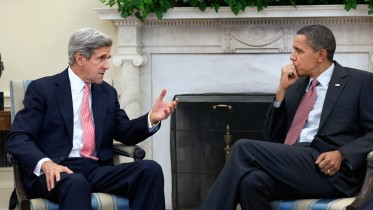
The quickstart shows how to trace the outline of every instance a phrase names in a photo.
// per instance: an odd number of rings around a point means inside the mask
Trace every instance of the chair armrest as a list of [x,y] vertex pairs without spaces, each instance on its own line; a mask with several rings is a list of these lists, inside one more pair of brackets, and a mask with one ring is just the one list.
[[359,208],[365,201],[367,197],[372,190],[373,186],[373,151],[367,155],[367,167],[365,176],[361,190],[356,197],[356,198],[351,204],[346,207],[346,210],[355,210]]
[[30,210],[30,202],[28,198],[25,190],[23,184],[22,176],[21,171],[21,166],[18,160],[10,154],[8,153],[7,152],[7,156],[9,163],[10,161],[13,166],[14,184],[14,185],[17,198],[20,209],[25,210]]
[[113,150],[114,154],[129,157],[134,159],[134,161],[140,160],[144,159],[145,155],[146,154],[144,149],[137,145],[128,146],[121,143],[114,143],[113,146]]

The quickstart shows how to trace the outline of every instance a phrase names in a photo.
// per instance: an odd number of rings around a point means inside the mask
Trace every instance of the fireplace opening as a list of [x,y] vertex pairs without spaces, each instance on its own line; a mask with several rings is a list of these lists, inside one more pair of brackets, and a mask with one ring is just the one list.
[[266,113],[273,99],[274,94],[252,93],[250,94],[193,94],[175,95],[179,100],[178,107],[172,115],[171,120],[171,128],[170,132],[171,148],[172,192],[172,199],[173,209],[178,210],[189,210],[197,207],[212,185],[217,177],[225,162],[226,156],[234,142],[242,138],[263,140],[263,135],[262,131]]

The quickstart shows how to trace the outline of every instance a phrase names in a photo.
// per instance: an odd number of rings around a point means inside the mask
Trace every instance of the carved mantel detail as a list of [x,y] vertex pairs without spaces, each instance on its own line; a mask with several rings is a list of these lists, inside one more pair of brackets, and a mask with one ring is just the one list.
[[223,28],[222,43],[222,47],[225,53],[236,53],[238,49],[242,51],[249,50],[254,50],[264,52],[262,51],[279,52],[289,52],[291,48],[288,48],[289,39],[291,38],[287,29],[285,28],[278,28],[274,30],[269,30],[264,27],[258,26],[254,26],[250,28],[242,27],[229,27]]

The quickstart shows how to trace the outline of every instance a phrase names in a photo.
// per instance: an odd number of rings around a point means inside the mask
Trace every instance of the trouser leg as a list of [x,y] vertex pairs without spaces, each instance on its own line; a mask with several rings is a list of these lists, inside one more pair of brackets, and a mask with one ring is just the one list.
[[238,191],[239,195],[239,202],[243,210],[250,209],[270,210],[272,209],[269,203],[268,198],[272,195],[274,183],[272,178],[268,174],[261,170],[253,170],[252,172],[248,173],[242,178],[240,182]]
[[92,187],[92,191],[97,192],[105,192],[129,196],[130,204],[132,210],[165,210],[164,183],[163,173],[159,164],[151,160],[143,160],[139,161],[128,163],[124,163],[114,166],[102,166],[96,167],[93,171],[88,173],[88,181]]
[[115,165],[102,163],[86,158],[72,158],[60,163],[74,171],[74,174],[61,174],[61,180],[57,182],[55,188],[50,192],[47,191],[45,175],[40,176],[34,183],[32,191],[28,193],[35,197],[44,197],[55,202],[59,202],[60,208],[62,210],[68,209],[91,210],[91,192],[103,192],[129,196],[130,205],[132,210],[165,210],[164,183],[163,173],[160,165],[153,161],[149,160],[145,160]]
[[59,210],[69,210],[73,209],[90,210],[92,209],[91,202],[91,192],[89,184],[83,176],[79,174],[65,174],[66,178],[63,178],[59,184],[61,187],[54,192],[59,192],[60,198]]
[[90,187],[85,177],[81,174],[69,174],[63,173],[59,182],[57,182],[54,188],[48,193],[45,179],[45,175],[40,176],[38,180],[34,185],[35,186],[35,190],[39,192],[41,196],[46,198],[51,201],[59,203],[59,210],[69,210],[73,209],[86,210],[92,210],[91,201],[91,192]]
[[235,209],[238,202],[238,198],[237,196],[239,184],[241,179],[244,175],[257,168],[249,156],[241,151],[241,146],[239,146],[239,140],[233,146],[231,153],[218,177],[208,193],[203,200],[197,209],[200,210],[210,210],[214,209],[231,210]]
[[[320,154],[311,147],[300,147],[260,141],[250,140],[240,140],[233,145],[232,152],[223,169],[209,192],[198,209],[205,210],[216,209],[233,210],[238,202],[239,198],[247,203],[255,203],[264,209],[269,208],[269,201],[272,199],[295,198],[302,197],[306,198],[317,197],[332,197],[341,195],[330,183],[327,177],[322,173],[314,163],[316,158]],[[241,191],[245,191],[241,185],[247,185],[251,187],[250,191],[261,189],[262,191],[256,193],[261,198],[247,196],[238,194]],[[266,173],[266,179],[260,183],[257,179],[250,177],[253,172],[261,174]],[[269,183],[264,183],[267,179],[271,179]],[[245,179],[244,176],[249,176]]]

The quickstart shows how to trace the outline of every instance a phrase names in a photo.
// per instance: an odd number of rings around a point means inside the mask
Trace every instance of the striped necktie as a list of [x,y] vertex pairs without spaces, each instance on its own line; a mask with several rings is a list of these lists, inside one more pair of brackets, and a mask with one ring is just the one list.
[[90,88],[88,84],[85,84],[84,89],[81,112],[81,120],[83,132],[83,146],[80,152],[82,156],[90,158],[98,161],[98,157],[94,157],[95,147],[95,129],[93,123],[91,112],[90,113],[89,98]]
[[284,144],[288,144],[291,145],[295,143],[298,139],[303,128],[306,122],[310,112],[315,102],[317,97],[316,94],[316,86],[318,85],[318,81],[314,78],[311,83],[309,91],[304,95],[300,104],[297,110],[294,118],[290,128],[287,134]]

